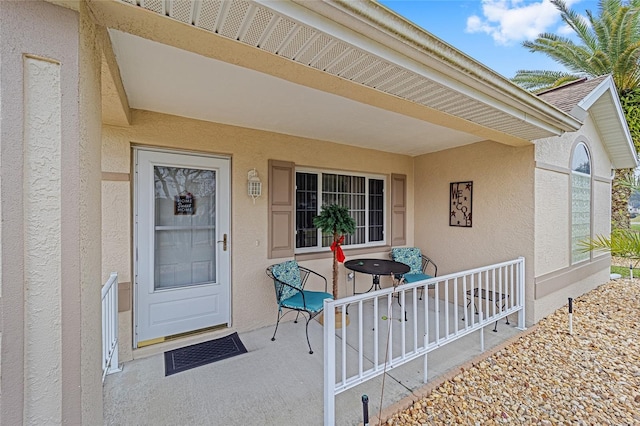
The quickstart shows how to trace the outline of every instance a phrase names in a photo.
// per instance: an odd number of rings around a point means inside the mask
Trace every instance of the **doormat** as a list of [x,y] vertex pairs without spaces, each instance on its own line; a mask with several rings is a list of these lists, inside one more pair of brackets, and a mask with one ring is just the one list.
[[217,339],[165,352],[165,376],[171,375],[197,367],[235,356],[241,354],[248,352],[236,332],[230,335]]

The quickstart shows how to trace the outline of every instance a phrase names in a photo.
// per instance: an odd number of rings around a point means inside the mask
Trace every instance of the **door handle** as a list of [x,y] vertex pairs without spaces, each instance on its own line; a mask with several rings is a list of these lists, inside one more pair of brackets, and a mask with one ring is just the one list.
[[223,244],[223,251],[227,251],[227,233],[223,234],[223,239],[216,242],[218,243],[222,242]]

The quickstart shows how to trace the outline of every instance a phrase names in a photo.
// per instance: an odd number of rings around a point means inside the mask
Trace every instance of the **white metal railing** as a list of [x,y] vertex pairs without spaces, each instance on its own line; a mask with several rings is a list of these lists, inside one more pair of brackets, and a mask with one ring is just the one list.
[[[443,346],[512,314],[518,314],[518,328],[525,329],[524,296],[524,257],[514,260],[381,290],[340,299],[324,301],[324,424],[330,426],[335,425],[335,397],[340,393],[419,357],[424,357],[424,368],[423,381],[427,383],[427,354],[437,348]],[[335,311],[341,311],[342,327],[336,330]],[[351,324],[347,327],[347,311],[352,309]],[[484,340],[480,331],[481,350],[484,351]],[[423,298],[418,299],[424,290]]]
[[117,273],[112,273],[107,281],[102,288],[102,380],[104,383],[105,375],[120,371],[118,359],[118,278]]

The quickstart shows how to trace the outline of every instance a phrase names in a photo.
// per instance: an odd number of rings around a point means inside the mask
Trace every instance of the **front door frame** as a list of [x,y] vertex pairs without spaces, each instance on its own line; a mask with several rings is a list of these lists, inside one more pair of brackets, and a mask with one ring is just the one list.
[[133,324],[132,341],[134,349],[138,348],[138,344],[142,341],[138,339],[137,327],[138,323],[137,315],[138,307],[138,272],[139,264],[138,251],[140,242],[138,241],[139,237],[138,209],[140,200],[140,186],[137,174],[138,155],[140,151],[146,151],[190,156],[197,157],[206,157],[228,161],[228,170],[229,174],[228,187],[229,192],[227,245],[228,255],[228,304],[227,308],[228,312],[227,327],[232,327],[232,273],[231,269],[232,261],[231,245],[232,237],[231,233],[232,227],[232,218],[231,214],[232,210],[231,202],[232,196],[232,157],[228,155],[222,155],[185,150],[179,150],[145,146],[134,146],[132,148],[132,165],[134,177],[132,180],[133,192],[132,202],[133,206],[132,210],[133,216],[133,257],[132,261],[133,267],[133,295],[132,316]]

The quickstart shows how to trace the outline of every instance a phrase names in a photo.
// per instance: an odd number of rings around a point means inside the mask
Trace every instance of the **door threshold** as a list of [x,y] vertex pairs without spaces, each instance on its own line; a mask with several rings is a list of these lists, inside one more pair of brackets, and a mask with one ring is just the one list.
[[133,350],[133,358],[136,359],[154,355],[169,350],[175,349],[180,347],[205,341],[215,337],[219,337],[222,331],[232,330],[225,324],[215,326],[178,334],[146,340],[138,343],[138,347]]

